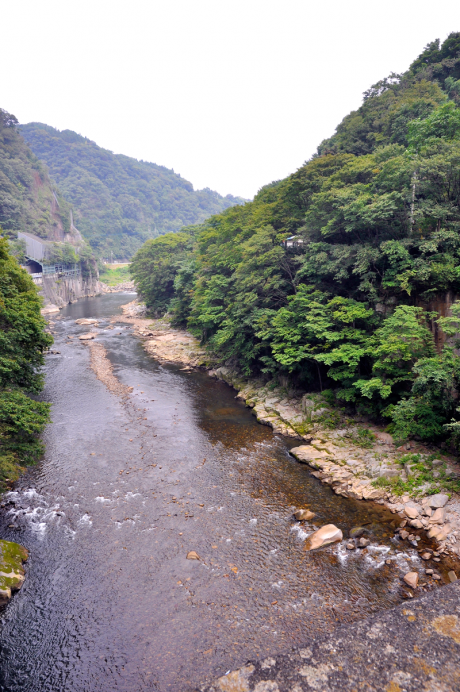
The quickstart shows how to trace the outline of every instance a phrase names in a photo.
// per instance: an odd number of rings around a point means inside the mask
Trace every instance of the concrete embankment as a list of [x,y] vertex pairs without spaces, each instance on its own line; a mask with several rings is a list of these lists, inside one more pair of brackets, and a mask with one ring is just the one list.
[[456,583],[421,598],[353,624],[337,628],[332,634],[306,642],[304,647],[259,661],[251,661],[242,667],[198,688],[199,692],[346,692],[361,690],[377,692],[457,692],[460,688],[460,586]]

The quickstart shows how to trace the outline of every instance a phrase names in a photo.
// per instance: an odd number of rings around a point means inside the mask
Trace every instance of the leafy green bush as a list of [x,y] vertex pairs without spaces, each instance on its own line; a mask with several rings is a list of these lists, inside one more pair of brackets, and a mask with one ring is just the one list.
[[33,463],[42,453],[44,449],[39,437],[45,426],[49,421],[50,404],[32,399],[22,392],[17,390],[0,392],[0,448],[6,452],[13,452],[18,459],[27,464]]
[[190,236],[185,233],[170,233],[163,236],[150,240],[136,253],[130,266],[130,272],[136,282],[139,295],[145,302],[149,311],[156,316],[160,316],[166,312],[175,293],[174,286],[175,279],[190,243]]

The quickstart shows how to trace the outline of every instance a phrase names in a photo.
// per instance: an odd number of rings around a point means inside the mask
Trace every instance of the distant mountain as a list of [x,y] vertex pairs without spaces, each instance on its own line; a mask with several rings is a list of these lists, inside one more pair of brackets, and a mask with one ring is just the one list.
[[59,187],[65,199],[73,205],[76,225],[99,257],[129,258],[148,239],[170,231],[176,231],[185,226],[202,222],[210,216],[247,200],[229,195],[224,197],[209,189],[195,191],[191,183],[165,167],[111,152],[98,146],[95,142],[70,130],[61,131],[41,123],[30,123],[19,128],[36,156],[47,164],[52,178]]
[[17,231],[25,231],[50,240],[59,241],[67,240],[72,229],[70,205],[66,202],[50,179],[46,168],[32,152],[18,131],[18,122],[15,116],[0,108],[0,224],[4,233],[12,239],[17,237]]

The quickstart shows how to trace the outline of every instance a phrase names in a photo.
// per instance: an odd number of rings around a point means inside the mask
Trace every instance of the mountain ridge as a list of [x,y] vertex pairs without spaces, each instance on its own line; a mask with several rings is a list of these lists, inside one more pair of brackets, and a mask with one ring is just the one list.
[[248,200],[230,195],[224,197],[208,188],[195,191],[192,183],[165,166],[114,153],[98,145],[88,138],[69,130],[60,130],[41,123],[31,123],[19,126],[20,131],[35,155],[47,165],[51,178],[59,187],[64,198],[74,206],[76,224],[99,257],[129,258],[146,240],[171,231],[175,232],[184,226],[203,222],[207,217]]

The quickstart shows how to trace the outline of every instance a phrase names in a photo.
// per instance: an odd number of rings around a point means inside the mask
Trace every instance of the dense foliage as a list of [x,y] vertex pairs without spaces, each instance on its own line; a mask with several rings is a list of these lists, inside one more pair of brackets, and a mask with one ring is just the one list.
[[[361,107],[343,120],[334,136],[321,144],[316,155],[289,178],[263,187],[252,203],[234,207],[192,229],[183,229],[188,238],[175,245],[165,235],[161,247],[150,241],[134,258],[133,275],[148,306],[157,311],[169,309],[176,323],[186,324],[224,360],[233,362],[246,374],[263,373],[276,379],[286,375],[303,387],[326,390],[337,403],[391,421],[394,434],[402,440],[412,436],[427,440],[440,440],[449,430],[460,438],[456,400],[460,393],[460,361],[451,342],[457,325],[454,317],[441,317],[460,288],[460,34],[451,34],[444,44],[431,43],[404,75],[393,75],[370,88]],[[283,242],[293,234],[301,241],[289,247]],[[167,291],[163,284],[164,267],[168,268]]]
[[6,235],[15,239],[19,230],[29,232],[41,237],[59,240],[62,234],[70,230],[70,208],[51,182],[44,166],[32,153],[17,128],[17,118],[0,108],[0,222]]
[[37,394],[42,390],[43,379],[39,369],[43,362],[43,352],[52,342],[52,337],[44,331],[45,322],[40,313],[41,302],[34,284],[30,277],[9,253],[8,244],[5,238],[0,237],[0,488],[7,478],[13,480],[17,476],[19,464],[33,462],[42,451],[42,446],[38,438],[49,418],[49,405],[31,398],[28,394]]
[[63,195],[74,207],[76,224],[100,258],[128,259],[148,239],[170,231],[176,231],[185,225],[202,222],[206,218],[244,200],[228,195],[224,197],[209,189],[195,191],[192,184],[165,167],[121,155],[117,155],[98,146],[92,141],[69,130],[60,131],[38,122],[20,126],[21,131],[34,153],[47,164],[53,179],[59,187]]

